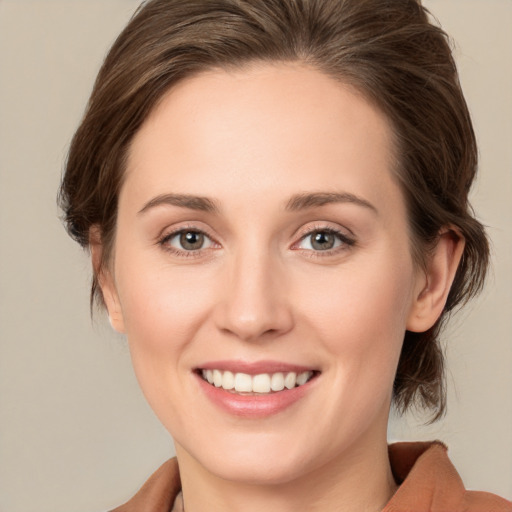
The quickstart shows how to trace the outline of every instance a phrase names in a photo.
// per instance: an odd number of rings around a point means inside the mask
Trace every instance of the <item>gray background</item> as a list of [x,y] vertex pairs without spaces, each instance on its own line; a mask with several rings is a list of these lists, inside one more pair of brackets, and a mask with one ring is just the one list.
[[[101,316],[92,324],[88,312],[89,263],[86,255],[67,238],[58,218],[55,196],[67,147],[83,110],[95,76],[105,52],[138,3],[133,0],[0,0],[0,512],[58,512],[101,511],[127,500],[151,472],[173,453],[170,438],[146,405],[132,373],[128,351],[122,337],[114,334]],[[512,499],[512,95],[512,2],[508,0],[432,0],[426,3],[457,42],[456,51],[463,86],[473,115],[481,152],[481,176],[473,195],[476,211],[489,228],[494,244],[494,274],[482,296],[467,311],[455,318],[448,333],[449,413],[445,419],[430,427],[421,426],[422,420],[412,417],[391,420],[389,439],[442,439],[450,445],[450,454],[468,487],[489,490]]]

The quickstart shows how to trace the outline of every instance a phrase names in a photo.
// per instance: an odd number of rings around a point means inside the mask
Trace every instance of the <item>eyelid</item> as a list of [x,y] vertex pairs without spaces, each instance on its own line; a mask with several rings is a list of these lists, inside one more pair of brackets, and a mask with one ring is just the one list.
[[[298,240],[292,244],[291,249],[304,251],[316,257],[327,256],[341,252],[348,249],[356,244],[356,239],[352,231],[345,227],[335,226],[328,222],[324,223],[318,222],[312,225],[307,225],[300,228],[296,234]],[[157,244],[167,251],[176,255],[183,257],[200,257],[212,250],[222,246],[211,233],[209,229],[201,227],[193,223],[186,223],[173,227],[168,227],[161,232],[156,241]],[[166,242],[179,234],[188,231],[192,231],[200,233],[210,240],[213,246],[192,250],[187,250],[181,249],[168,245]],[[324,250],[304,249],[297,246],[304,240],[304,239],[316,232],[328,232],[334,234],[341,242],[340,246]]]
[[[328,256],[348,249],[356,244],[356,239],[353,233],[347,228],[336,227],[329,223],[317,223],[312,226],[310,225],[300,229],[297,235],[300,238],[292,244],[291,249],[296,250],[302,250],[309,253],[314,253],[315,257]],[[310,249],[303,249],[298,246],[300,243],[315,232],[326,232],[331,233],[338,237],[342,245],[331,249],[327,249],[323,251],[317,251]],[[345,232],[347,230],[349,234]]]
[[[212,249],[220,247],[220,245],[214,236],[210,234],[208,229],[198,227],[197,225],[186,223],[186,224],[164,229],[158,237],[156,243],[164,250],[181,257],[200,257],[204,255],[204,253]],[[210,240],[213,246],[192,250],[186,250],[177,248],[167,244],[168,241],[180,234],[188,231],[200,233]]]

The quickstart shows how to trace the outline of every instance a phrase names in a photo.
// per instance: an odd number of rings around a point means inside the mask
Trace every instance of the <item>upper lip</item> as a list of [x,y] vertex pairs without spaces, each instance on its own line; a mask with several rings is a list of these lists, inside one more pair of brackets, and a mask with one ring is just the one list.
[[211,370],[230,371],[233,373],[243,373],[251,375],[256,375],[266,373],[270,374],[279,372],[286,373],[291,372],[300,373],[308,371],[317,371],[317,368],[301,365],[287,363],[278,361],[266,360],[251,362],[239,360],[223,360],[221,361],[210,361],[198,366],[196,370]]

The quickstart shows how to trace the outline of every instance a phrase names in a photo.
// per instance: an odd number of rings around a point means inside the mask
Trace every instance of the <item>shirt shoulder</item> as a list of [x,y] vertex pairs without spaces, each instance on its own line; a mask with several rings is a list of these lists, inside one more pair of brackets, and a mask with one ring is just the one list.
[[465,491],[465,507],[464,512],[512,512],[512,502],[491,493],[479,491]]
[[382,512],[512,512],[512,502],[490,493],[466,490],[460,477],[450,460],[447,453],[447,447],[441,442],[398,443],[389,446],[390,461],[395,479],[400,487]]

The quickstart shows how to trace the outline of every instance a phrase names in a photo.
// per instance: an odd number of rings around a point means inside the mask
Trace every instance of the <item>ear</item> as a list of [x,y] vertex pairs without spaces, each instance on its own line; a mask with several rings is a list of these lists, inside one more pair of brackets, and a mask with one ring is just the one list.
[[121,306],[115,283],[114,277],[111,270],[103,263],[103,245],[101,239],[101,231],[98,225],[93,225],[89,231],[89,242],[93,271],[98,281],[107,310],[110,323],[114,330],[120,333],[125,333],[124,323]]
[[426,271],[418,280],[414,294],[413,302],[408,319],[406,329],[415,332],[425,332],[434,325],[442,313],[460,261],[464,250],[465,242],[463,236],[454,228],[449,227],[441,230],[437,243],[427,263]]

